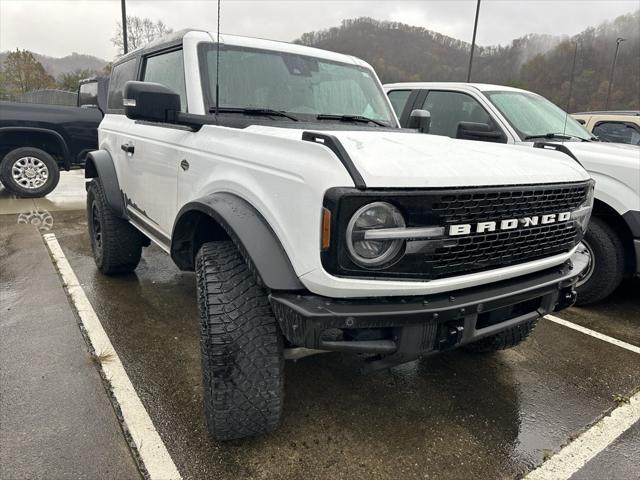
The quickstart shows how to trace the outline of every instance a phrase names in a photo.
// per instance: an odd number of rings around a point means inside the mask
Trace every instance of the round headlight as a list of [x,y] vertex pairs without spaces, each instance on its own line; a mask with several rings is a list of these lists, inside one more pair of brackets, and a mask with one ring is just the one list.
[[390,240],[373,240],[365,238],[366,232],[371,230],[393,228],[405,228],[405,222],[399,210],[391,204],[384,202],[375,202],[360,208],[353,216],[348,225],[346,234],[347,248],[353,260],[358,264],[364,267],[378,267],[395,259],[404,247],[404,240],[400,239]]

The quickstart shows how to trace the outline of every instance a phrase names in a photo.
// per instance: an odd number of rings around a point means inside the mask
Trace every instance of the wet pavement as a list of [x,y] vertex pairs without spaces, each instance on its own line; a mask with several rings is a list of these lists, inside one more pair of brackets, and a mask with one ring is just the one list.
[[[614,395],[630,396],[640,388],[640,355],[548,321],[542,321],[530,339],[518,348],[491,355],[477,355],[456,351],[369,375],[360,374],[358,357],[331,353],[286,363],[286,399],[282,426],[272,434],[252,439],[221,444],[211,440],[205,429],[201,408],[200,361],[194,274],[179,272],[166,254],[154,247],[146,248],[136,273],[117,277],[100,276],[91,257],[83,212],[61,211],[53,213],[50,230],[54,232],[122,361],[142,401],[184,478],[283,478],[512,478],[524,475],[615,407]],[[561,317],[633,344],[639,345],[638,280],[626,282],[610,302],[588,309],[574,309],[560,313]],[[632,455],[640,450],[637,424],[585,466],[574,478],[602,478],[603,472],[611,472],[610,478],[639,478],[640,470]],[[0,228],[17,221],[17,215],[1,215]]]
[[0,479],[96,479],[140,479],[139,472],[94,362],[89,354],[77,322],[39,232],[31,226],[14,222],[0,224],[1,287],[0,297]]

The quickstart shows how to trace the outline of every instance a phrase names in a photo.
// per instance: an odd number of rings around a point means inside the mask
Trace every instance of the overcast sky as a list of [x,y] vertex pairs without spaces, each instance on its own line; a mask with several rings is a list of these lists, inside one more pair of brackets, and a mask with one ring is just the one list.
[[[415,0],[411,1],[375,0],[363,1],[317,0],[222,0],[221,32],[289,41],[299,37],[304,32],[337,26],[342,19],[367,16],[382,20],[391,20],[424,27],[466,41],[471,41],[476,0]],[[21,48],[52,56],[65,56],[72,52],[87,53],[109,60],[117,54],[111,42],[120,16],[120,0],[0,0],[0,51]],[[572,35],[588,27],[640,8],[640,0],[482,0],[477,41],[480,45],[508,44],[512,39],[531,33],[564,34]],[[216,0],[127,0],[127,14],[161,20],[176,30],[190,27],[216,31]]]

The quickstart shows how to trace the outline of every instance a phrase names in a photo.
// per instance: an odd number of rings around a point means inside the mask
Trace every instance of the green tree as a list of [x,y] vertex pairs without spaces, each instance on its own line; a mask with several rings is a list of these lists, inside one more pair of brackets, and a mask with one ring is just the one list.
[[[173,31],[172,29],[166,26],[163,22],[159,20],[155,22],[148,18],[143,18],[135,16],[127,16],[127,33],[128,47],[129,51],[139,48],[151,42],[157,38],[161,37]],[[118,47],[120,54],[124,53],[122,31],[122,23],[118,22],[115,35],[111,40],[114,46]]]
[[77,91],[80,81],[95,75],[95,73],[90,70],[81,70],[79,69],[73,72],[62,74],[58,80],[58,85],[60,89],[70,91]]
[[3,67],[3,78],[4,90],[10,94],[17,94],[24,93],[39,89],[53,87],[55,84],[54,78],[47,73],[41,63],[37,61],[33,54],[29,51],[16,49],[16,51],[10,52],[5,59]]

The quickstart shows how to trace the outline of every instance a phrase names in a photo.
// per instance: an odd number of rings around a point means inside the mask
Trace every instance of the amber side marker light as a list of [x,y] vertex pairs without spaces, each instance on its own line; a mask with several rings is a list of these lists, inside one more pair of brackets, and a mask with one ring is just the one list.
[[321,245],[322,251],[326,251],[330,248],[331,232],[331,212],[326,208],[322,208],[322,232]]

